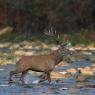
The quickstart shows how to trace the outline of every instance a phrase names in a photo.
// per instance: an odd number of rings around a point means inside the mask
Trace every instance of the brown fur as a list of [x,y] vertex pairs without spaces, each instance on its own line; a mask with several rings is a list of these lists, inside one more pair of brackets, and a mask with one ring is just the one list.
[[[47,76],[46,79],[39,81],[41,82],[47,79],[48,79],[49,82],[51,82],[50,74],[53,69],[54,69],[57,64],[59,64],[59,62],[61,62],[63,58],[63,56],[62,52],[65,48],[62,47],[58,49],[49,54],[37,55],[27,56],[23,56],[16,64],[16,70],[15,71],[11,71],[10,74],[10,80],[12,80],[11,77],[15,74],[22,73],[21,77],[22,83],[23,81],[24,83],[23,78],[28,71],[29,70],[40,72],[44,72]],[[68,51],[64,52],[67,53],[67,54],[71,52],[66,52]]]

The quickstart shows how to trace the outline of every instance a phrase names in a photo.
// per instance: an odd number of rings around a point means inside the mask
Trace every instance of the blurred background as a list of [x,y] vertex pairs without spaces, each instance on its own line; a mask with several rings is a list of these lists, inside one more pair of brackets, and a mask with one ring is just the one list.
[[[12,42],[19,42],[24,40],[28,40],[31,41],[36,39],[46,43],[53,43],[58,44],[62,42],[64,40],[70,40],[74,45],[78,43],[82,43],[87,45],[90,44],[94,44],[95,39],[94,34],[95,36],[95,0],[27,0],[0,0],[0,31],[1,35],[0,36],[0,41],[3,42],[9,41]],[[11,33],[8,31],[9,29],[3,33],[1,33],[3,31],[1,30],[6,28],[7,27],[11,27]]]

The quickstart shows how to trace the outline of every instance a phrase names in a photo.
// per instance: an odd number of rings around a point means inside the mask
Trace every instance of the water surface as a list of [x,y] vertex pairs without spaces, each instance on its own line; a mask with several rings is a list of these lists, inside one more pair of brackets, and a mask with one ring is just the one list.
[[[39,84],[40,83],[37,83],[39,79],[37,74],[36,76],[35,73],[31,73],[27,74],[26,78],[25,76],[25,82],[28,84],[23,85],[19,80],[18,78],[14,78],[15,81],[14,82],[10,84],[8,83],[9,73],[10,71],[15,69],[15,65],[4,65],[6,66],[1,66],[0,69],[0,95],[95,95],[95,88],[93,87],[86,87],[85,84],[86,82],[81,83],[76,81],[76,79],[72,77],[73,78],[63,79],[62,79],[58,81],[52,80],[51,84],[50,85],[47,81]],[[72,68],[72,67],[76,68],[81,66],[84,67],[82,66],[87,66],[91,65],[91,62],[89,61],[83,61],[79,62],[76,62],[72,64],[70,65],[72,66],[68,66],[64,68],[64,67],[59,68],[59,67],[54,70],[61,71],[66,70],[68,68]],[[94,85],[95,81],[94,79],[90,79],[88,82]],[[83,85],[84,83],[84,87]]]

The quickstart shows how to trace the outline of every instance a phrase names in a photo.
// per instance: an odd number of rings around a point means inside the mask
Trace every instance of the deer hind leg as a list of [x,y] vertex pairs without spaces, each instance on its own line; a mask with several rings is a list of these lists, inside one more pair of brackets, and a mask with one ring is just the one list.
[[12,76],[21,72],[17,71],[16,69],[15,71],[11,71],[10,74],[9,81],[12,81]]

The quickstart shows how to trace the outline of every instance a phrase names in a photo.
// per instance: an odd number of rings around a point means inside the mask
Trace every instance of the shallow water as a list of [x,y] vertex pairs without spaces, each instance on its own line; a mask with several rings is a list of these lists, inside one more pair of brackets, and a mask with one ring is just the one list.
[[[26,84],[24,85],[18,80],[20,79],[14,78],[15,82],[14,83],[10,83],[9,85],[8,81],[9,73],[10,71],[15,69],[15,65],[7,65],[5,66],[1,66],[0,69],[0,95],[95,95],[95,88],[91,87],[87,87],[83,86],[84,83],[85,85],[85,82],[82,83],[76,82],[76,79],[72,77],[72,78],[67,79],[63,79],[59,81],[54,81],[53,79],[50,85],[47,81],[39,84],[39,82],[38,84],[39,79],[35,73],[28,73],[26,77],[25,76],[25,80]],[[59,67],[54,70],[56,70],[60,71],[65,69],[68,68],[72,67],[76,68],[80,66],[87,66],[91,65],[91,62],[87,61],[82,61],[80,62],[76,62],[72,64],[70,65],[72,66],[68,66],[65,68],[63,67],[59,68]],[[95,80],[93,79],[89,79],[89,81],[87,82],[95,84]],[[78,85],[82,85],[82,88],[81,86],[80,86]],[[83,65],[81,64],[85,64]]]

